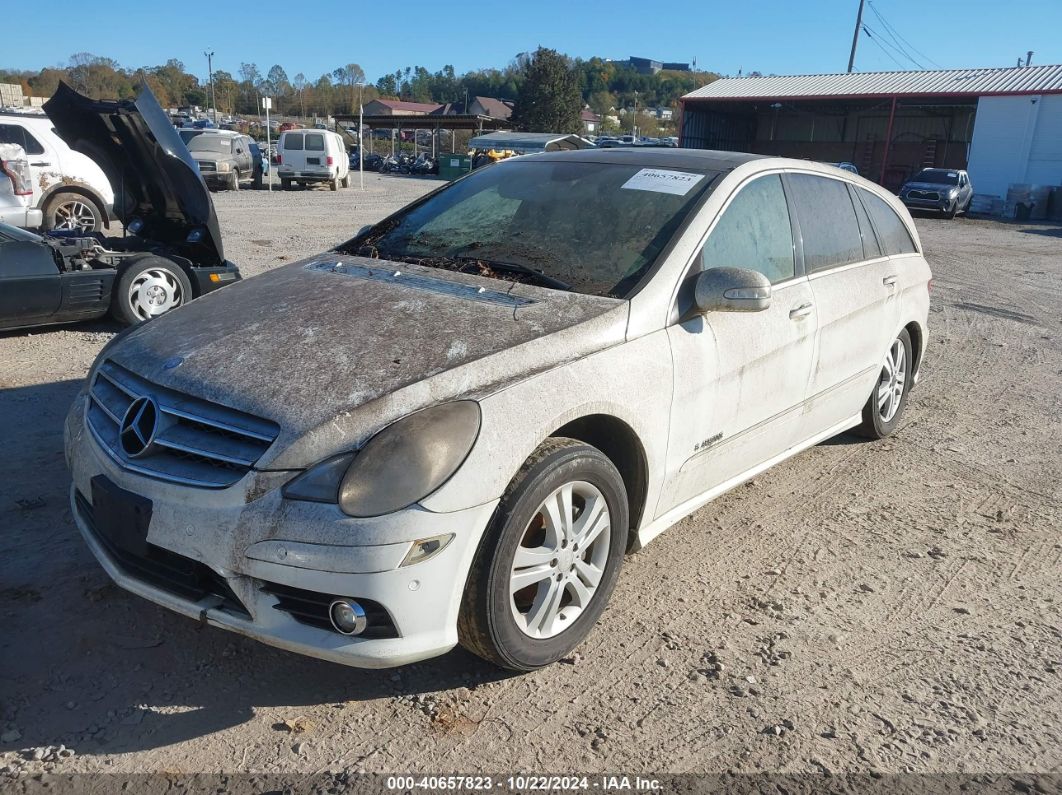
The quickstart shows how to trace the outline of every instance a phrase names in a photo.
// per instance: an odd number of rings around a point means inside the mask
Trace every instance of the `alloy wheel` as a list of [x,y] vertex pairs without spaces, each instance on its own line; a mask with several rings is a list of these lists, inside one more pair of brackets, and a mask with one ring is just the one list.
[[538,639],[553,638],[572,625],[595,598],[608,560],[611,535],[611,524],[608,507],[603,494],[596,486],[583,480],[564,484],[545,499],[529,523],[514,556],[510,577],[510,605],[516,624],[526,635]]
[[906,356],[905,347],[901,339],[895,339],[885,357],[879,379],[877,393],[877,405],[879,414],[883,422],[888,423],[896,416],[902,401],[906,377]]
[[180,305],[183,301],[183,292],[181,284],[173,273],[161,268],[151,268],[137,275],[130,285],[128,296],[129,305],[140,320],[147,320],[163,314]]
[[61,203],[54,208],[54,230],[81,230],[90,231],[95,228],[96,219],[93,210],[86,202],[74,200]]

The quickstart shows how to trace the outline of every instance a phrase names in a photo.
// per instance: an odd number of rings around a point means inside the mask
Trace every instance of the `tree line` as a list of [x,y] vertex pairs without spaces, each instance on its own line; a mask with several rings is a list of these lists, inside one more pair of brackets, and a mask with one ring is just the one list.
[[[367,83],[363,69],[356,63],[346,63],[313,79],[300,72],[291,76],[281,64],[274,64],[263,72],[256,63],[242,63],[235,75],[223,69],[213,72],[215,105],[221,114],[259,114],[261,97],[272,97],[274,114],[309,116],[356,112],[359,103],[384,98],[422,102],[463,104],[466,97],[487,96],[515,101],[517,121],[526,129],[549,129],[560,132],[577,131],[579,110],[587,106],[602,116],[629,107],[675,106],[679,97],[719,77],[715,73],[703,71],[641,74],[624,63],[597,58],[577,59],[541,47],[534,52],[520,55],[504,68],[477,69],[458,75],[450,64],[433,73],[423,66],[406,67]],[[0,70],[0,82],[21,83],[24,94],[51,97],[61,79],[92,98],[125,99],[134,97],[139,84],[146,83],[164,107],[211,106],[209,82],[190,73],[183,62],[174,58],[159,66],[125,68],[113,59],[83,52],[73,55],[66,65],[33,71]],[[542,103],[555,110],[543,111]]]

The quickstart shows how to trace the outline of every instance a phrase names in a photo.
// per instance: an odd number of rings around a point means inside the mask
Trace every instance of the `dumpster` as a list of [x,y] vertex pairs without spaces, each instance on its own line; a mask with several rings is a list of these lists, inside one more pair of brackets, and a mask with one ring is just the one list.
[[440,178],[448,180],[453,180],[462,176],[471,170],[471,158],[466,154],[457,153],[453,154],[443,153],[438,156],[438,174]]

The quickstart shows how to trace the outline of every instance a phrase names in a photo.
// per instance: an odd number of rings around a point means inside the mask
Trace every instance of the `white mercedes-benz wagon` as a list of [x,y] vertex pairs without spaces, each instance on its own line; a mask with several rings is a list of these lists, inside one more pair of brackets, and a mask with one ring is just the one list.
[[877,439],[896,430],[926,347],[930,273],[909,214],[895,196],[854,174],[814,163],[723,152],[655,149],[611,149],[531,155],[486,167],[435,191],[330,251],[230,286],[120,335],[102,350],[67,419],[66,438],[74,518],[90,549],[118,585],[182,614],[297,652],[355,666],[393,666],[442,654],[459,643],[500,666],[526,671],[557,661],[585,638],[604,610],[626,554],[715,497],[811,445],[849,429]]

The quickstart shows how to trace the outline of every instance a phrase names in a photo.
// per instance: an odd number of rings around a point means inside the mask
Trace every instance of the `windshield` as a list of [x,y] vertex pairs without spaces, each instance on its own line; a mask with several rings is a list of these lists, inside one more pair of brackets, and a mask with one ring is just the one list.
[[186,143],[190,151],[200,151],[222,153],[232,153],[232,139],[225,137],[220,137],[203,134],[195,137]]
[[931,169],[922,170],[912,181],[919,182],[937,184],[957,185],[959,180],[958,172],[954,171]]
[[717,174],[573,160],[512,160],[481,169],[354,239],[341,250],[347,253],[404,261],[518,281],[528,281],[583,293],[625,297],[652,265]]

